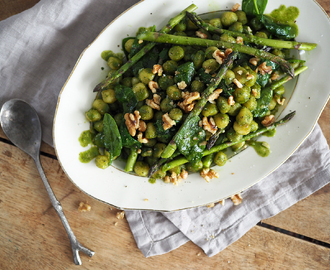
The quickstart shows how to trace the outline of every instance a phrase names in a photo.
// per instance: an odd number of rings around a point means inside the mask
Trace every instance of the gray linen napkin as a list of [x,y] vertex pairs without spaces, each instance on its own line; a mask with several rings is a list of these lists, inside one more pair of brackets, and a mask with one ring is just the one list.
[[[123,11],[137,2],[136,0],[81,0],[77,1],[71,0],[54,1],[50,0],[42,0],[32,8],[0,22],[0,77],[1,81],[0,106],[7,100],[14,98],[20,98],[30,103],[37,111],[41,120],[43,131],[43,140],[52,146],[52,122],[59,93],[80,54],[93,40],[106,25]],[[143,211],[126,211],[126,216],[138,246],[146,257],[166,253],[176,248],[190,240],[199,246],[210,256],[214,255],[238,239],[259,221],[272,216],[280,212],[319,189],[330,182],[329,147],[320,129],[317,125],[314,131],[295,153],[279,169],[243,193],[243,203],[238,206],[234,206],[229,199],[224,206],[218,204],[213,208],[200,207],[188,210],[169,213],[162,213]]]

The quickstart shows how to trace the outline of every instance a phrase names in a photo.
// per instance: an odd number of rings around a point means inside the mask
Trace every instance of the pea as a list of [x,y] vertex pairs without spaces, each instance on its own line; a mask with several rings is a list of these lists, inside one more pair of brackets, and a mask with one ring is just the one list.
[[172,85],[167,88],[166,92],[169,98],[173,100],[180,100],[182,97],[182,93],[180,89],[175,85]]
[[148,139],[148,143],[145,143],[144,146],[149,147],[153,147],[157,142],[157,140],[155,139]]
[[135,164],[133,169],[135,173],[139,176],[146,177],[148,174],[150,168],[148,164],[145,162],[141,161],[137,161]]
[[200,50],[196,52],[192,57],[193,63],[196,70],[200,69],[201,68],[203,63],[205,59],[205,55],[204,51]]
[[218,28],[220,28],[221,30],[222,26],[221,19],[219,18],[213,18],[215,19],[211,19],[209,22],[209,24],[210,24],[215,27]]
[[214,120],[218,128],[223,129],[227,127],[230,121],[229,116],[226,114],[219,113],[214,116]]
[[220,37],[220,41],[222,41],[232,43],[236,43],[236,39],[233,37],[225,33],[226,34],[222,34]]
[[202,81],[198,80],[194,80],[191,84],[191,92],[200,92],[200,93],[205,89],[205,85]]
[[170,111],[174,106],[173,101],[171,99],[167,98],[166,98],[162,100],[160,106],[161,110],[165,113]]
[[183,111],[182,113],[181,109],[177,108],[173,108],[169,113],[170,118],[176,121],[181,121],[183,116]]
[[243,31],[243,26],[241,22],[236,22],[232,24],[229,28],[230,31],[233,31],[242,33]]
[[243,106],[240,110],[237,116],[236,117],[236,122],[240,125],[251,124],[252,120],[253,120],[253,116],[250,110]]
[[214,46],[210,46],[212,47],[207,47],[205,51],[205,57],[209,59],[213,59],[213,55],[214,51],[216,51],[218,48]]
[[163,65],[163,69],[166,74],[169,74],[174,75],[176,70],[177,70],[178,66],[177,62],[173,60],[170,60],[166,61]]
[[222,13],[220,17],[222,25],[225,27],[228,27],[234,23],[238,21],[238,17],[235,13],[230,11],[225,11],[227,12]]
[[183,48],[184,52],[184,56],[183,59],[185,62],[192,61],[193,54],[195,54],[196,50],[191,46],[184,46]]
[[93,101],[92,108],[98,110],[100,114],[104,115],[102,114],[109,112],[109,107],[107,103],[106,103],[101,99],[97,99]]
[[248,101],[250,97],[251,89],[248,87],[244,86],[241,88],[236,88],[233,94],[234,98],[236,102],[242,104]]
[[222,114],[226,113],[230,110],[231,106],[230,104],[229,106],[228,99],[222,96],[219,96],[216,102],[217,104],[217,106],[219,110]]
[[177,174],[178,176],[181,172],[181,166],[177,166],[169,170],[170,173],[174,173],[173,172]]
[[272,100],[270,102],[268,107],[270,111],[274,109],[276,107],[277,103],[275,99],[273,97]]
[[165,178],[166,174],[166,172],[164,172],[160,169],[152,176],[157,179],[161,179]]
[[122,79],[121,84],[128,87],[132,87],[132,78],[130,77],[126,77]]
[[251,128],[250,132],[254,132],[258,130],[259,126],[257,122],[253,121],[251,123]]
[[230,110],[227,112],[229,116],[236,116],[238,114],[241,107],[241,104],[237,102],[233,105],[231,107],[230,105]]
[[159,87],[163,90],[165,90],[170,86],[174,85],[174,80],[172,76],[166,75],[164,76],[163,76],[158,79],[158,83]]
[[233,125],[233,127],[236,133],[240,135],[246,135],[250,133],[251,127],[249,124],[245,124],[241,125],[239,124],[235,121]]
[[122,60],[116,57],[113,56],[109,57],[109,58],[107,63],[110,68],[114,70],[115,70],[119,69],[122,64]]
[[206,117],[213,116],[217,114],[218,113],[218,109],[216,105],[217,104],[207,103],[204,107],[202,111],[202,115]]
[[282,85],[278,87],[279,88],[274,89],[274,94],[279,95],[277,96],[282,96],[284,94],[285,90],[284,86]]
[[261,23],[260,19],[259,19],[256,17],[255,17],[251,19],[249,23],[253,30],[257,31],[263,28],[263,24]]
[[215,155],[214,159],[214,163],[219,166],[223,166],[225,165],[227,161],[227,157],[225,153],[221,151],[220,151]]
[[143,83],[147,85],[149,82],[150,81],[154,79],[155,75],[155,74],[152,73],[152,69],[150,68],[146,68],[142,69],[139,73],[139,80]]
[[270,52],[273,54],[282,58],[285,58],[285,54],[281,51],[283,50],[278,49],[274,49]]
[[109,167],[109,158],[107,156],[103,155],[99,155],[95,158],[95,162],[96,166],[102,169],[107,169],[105,168]]
[[266,38],[267,39],[268,38],[267,34],[263,31],[259,31],[255,33],[255,36],[262,38]]
[[189,18],[187,21],[187,30],[197,30],[198,28]]
[[202,66],[204,69],[210,71],[207,73],[214,73],[219,67],[220,66],[215,59],[209,59],[203,62]]
[[103,131],[103,121],[98,121],[93,123],[95,124],[93,126],[96,131],[101,132]]
[[184,32],[186,30],[187,26],[185,21],[184,20],[180,21],[175,27],[175,30],[179,32]]
[[187,163],[186,165],[186,169],[189,171],[193,172],[197,172],[201,170],[203,167],[203,162],[201,161],[200,160],[197,164],[193,165],[191,163]]
[[162,143],[157,143],[154,145],[153,152],[153,157],[157,158],[161,158],[160,157],[162,153],[166,147],[166,144]]
[[233,128],[230,128],[226,133],[227,138],[232,142],[236,142],[240,140],[240,138],[241,140],[243,136],[237,133],[236,132]]
[[138,101],[140,101],[144,100],[149,97],[149,93],[145,84],[142,83],[138,83],[134,85],[132,89],[134,93],[135,94]]
[[153,118],[154,114],[153,109],[147,105],[143,105],[139,110],[140,115],[142,120],[151,120]]
[[148,139],[153,139],[157,137],[157,134],[155,126],[154,127],[153,123],[147,123],[147,128],[145,132],[145,137]]
[[231,145],[231,149],[235,152],[243,148],[245,144],[244,140],[243,142],[238,143],[233,145],[232,147]]
[[128,39],[125,43],[124,48],[125,46],[125,50],[129,53],[131,52],[131,49],[134,42],[134,39]]
[[114,118],[115,121],[118,127],[120,126],[124,116],[123,113],[119,113],[115,115]]
[[103,101],[109,104],[113,103],[117,100],[115,95],[115,91],[112,89],[106,89],[101,92],[101,94]]
[[255,110],[257,106],[257,102],[255,97],[252,94],[250,98],[247,102],[246,102],[242,105],[247,108],[251,111],[254,111]]
[[93,109],[91,109],[85,113],[86,118],[91,122],[95,122],[101,120],[102,116],[98,111],[99,110]]
[[144,157],[151,157],[152,155],[152,148],[147,147],[143,147],[141,150],[141,156]]
[[235,12],[237,16],[238,20],[238,22],[242,23],[242,25],[244,25],[248,22],[246,14],[244,11],[239,10]]
[[184,49],[180,46],[175,46],[171,47],[168,53],[169,56],[171,60],[177,61],[181,61],[179,60],[183,59],[184,55]]
[[246,69],[245,68],[241,66],[239,66],[235,67],[232,71],[234,72],[235,76],[235,77],[240,83],[244,85],[246,83],[247,79],[247,73],[248,73]]
[[132,77],[132,86],[133,86],[138,83],[141,81],[137,78],[135,77]]
[[155,161],[156,163],[158,159],[151,156],[152,157],[145,157],[144,159],[149,165],[150,166],[154,165],[155,163]]

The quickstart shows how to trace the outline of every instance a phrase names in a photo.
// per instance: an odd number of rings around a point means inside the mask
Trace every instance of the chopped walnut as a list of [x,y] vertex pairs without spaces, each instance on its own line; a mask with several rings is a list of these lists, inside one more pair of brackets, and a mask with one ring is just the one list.
[[243,38],[239,36],[236,38],[236,43],[239,44],[243,45]]
[[160,104],[161,102],[161,96],[157,94],[154,94],[153,96],[153,100],[156,104]]
[[140,112],[136,110],[135,112],[134,110],[134,114],[130,113],[126,113],[124,116],[125,120],[125,123],[130,134],[130,135],[134,137],[136,135],[136,131],[139,127],[140,126],[139,122],[140,122],[139,120],[141,117],[139,113]]
[[148,139],[143,137],[143,133],[141,132],[139,132],[137,136],[138,141],[141,143],[147,143],[150,141]]
[[140,44],[144,43],[142,42],[144,41],[140,39],[138,42]]
[[213,118],[211,116],[209,120],[208,119],[208,118],[204,116],[202,121],[203,125],[203,129],[207,131],[208,131],[213,134],[217,131],[217,127]]
[[166,176],[165,179],[165,183],[170,183],[170,182],[174,184],[174,185],[178,185],[178,184],[181,180],[182,179],[180,175],[177,175],[174,171],[173,173],[172,171],[171,176]]
[[123,219],[124,218],[125,212],[123,211],[119,212],[117,212],[116,217],[118,219]]
[[163,115],[162,118],[163,122],[163,126],[164,130],[166,130],[170,128],[174,125],[176,125],[176,122],[172,119],[170,117],[168,114],[169,113],[167,113]]
[[270,74],[272,73],[272,68],[271,66],[267,66],[267,64],[268,63],[264,62],[258,66],[258,72],[259,70],[261,74],[264,75],[267,73]]
[[257,97],[258,93],[257,89],[253,88],[251,91],[253,96],[256,97]]
[[199,127],[202,127],[203,125],[203,121],[201,119],[199,122]]
[[225,200],[224,199],[220,201],[219,202],[223,207],[225,204]]
[[186,105],[190,104],[194,101],[198,99],[200,99],[200,93],[198,92],[193,92],[191,93],[187,91],[188,92],[183,92],[182,94],[183,100],[184,98],[183,105]]
[[240,69],[236,71],[238,73],[236,74],[242,75],[243,74],[243,70]]
[[215,205],[215,203],[210,203],[212,204],[208,204],[207,207],[208,208],[213,208]]
[[188,176],[188,172],[185,170],[183,168],[180,174],[180,175],[182,179],[186,179]]
[[137,152],[139,154],[141,154],[142,150],[140,149],[138,149]]
[[202,38],[203,39],[207,39],[207,34],[204,33],[200,31],[196,31],[196,36]]
[[139,121],[139,123],[140,121],[139,126],[138,130],[142,132],[145,132],[147,128],[147,127],[146,123],[142,120]]
[[234,205],[238,205],[242,202],[242,198],[240,194],[236,194],[232,196],[231,195],[231,199]]
[[207,68],[203,71],[208,74],[211,72],[211,71],[212,70]]
[[272,125],[275,121],[275,116],[273,115],[269,115],[265,116],[265,118],[261,121],[262,125],[264,125],[266,127]]
[[284,97],[281,99],[282,98],[277,98],[276,101],[279,105],[284,105],[286,99]]
[[214,103],[215,100],[218,99],[219,95],[222,93],[222,89],[217,89],[210,95],[209,95],[207,100],[211,103]]
[[178,88],[181,90],[185,89],[187,86],[186,82],[184,81],[180,81],[182,82],[177,83]]
[[273,81],[278,79],[279,77],[280,79],[280,76],[278,72],[276,71],[274,72],[273,72],[270,79],[273,80]]
[[254,75],[248,73],[246,77],[247,80],[250,81],[248,80],[254,79]]
[[192,102],[192,103],[188,105],[184,105],[183,102],[178,102],[177,104],[181,109],[185,111],[185,113],[188,113],[193,110],[194,107],[196,103],[196,101]]
[[234,12],[235,12],[239,9],[240,5],[241,4],[237,3],[232,7],[231,11]]
[[152,92],[152,93],[156,93],[158,88],[159,88],[158,83],[154,81],[149,81],[148,85],[150,89]]
[[212,55],[213,57],[217,62],[217,63],[222,64],[224,59],[226,58],[224,57],[226,57],[224,52],[223,52],[218,49],[214,51]]
[[81,212],[87,212],[91,210],[91,206],[87,203],[81,202],[79,204],[78,211]]
[[225,51],[225,57],[226,57],[231,53],[232,53],[233,50],[231,48],[227,48]]
[[146,102],[147,105],[153,109],[160,110],[160,103],[161,97],[159,95],[155,94],[154,93],[152,101],[151,99],[147,99]]
[[229,96],[228,100],[228,104],[232,106],[236,104],[235,103],[233,96],[231,96],[233,95]]
[[243,85],[235,78],[234,80],[233,78],[233,82],[237,87],[238,88],[243,88]]
[[206,168],[204,168],[200,173],[200,174],[208,183],[211,179],[215,178],[218,178],[219,176],[217,172],[212,169]]
[[250,63],[255,66],[257,66],[258,62],[260,59],[256,57],[254,58],[250,58],[249,63]]
[[158,64],[155,64],[153,67],[152,73],[155,74],[159,75],[157,76],[162,76],[163,70],[162,66]]

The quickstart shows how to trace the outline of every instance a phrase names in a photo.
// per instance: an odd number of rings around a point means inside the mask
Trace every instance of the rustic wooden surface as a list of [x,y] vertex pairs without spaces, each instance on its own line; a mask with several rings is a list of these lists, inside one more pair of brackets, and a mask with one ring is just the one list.
[[[266,220],[256,226],[239,240],[214,257],[209,258],[196,246],[190,242],[167,254],[146,259],[138,249],[125,219],[117,221],[116,216],[117,210],[91,198],[80,191],[69,181],[54,156],[54,149],[43,143],[41,161],[49,181],[64,210],[72,229],[81,243],[95,251],[96,255],[90,258],[81,253],[83,266],[75,266],[72,261],[72,253],[68,238],[64,229],[50,202],[33,161],[30,157],[9,143],[0,128],[0,269],[77,269],[146,269],[330,269],[330,214],[330,184],[317,192],[274,217]],[[33,6],[38,0],[0,0],[0,21]],[[318,122],[330,144],[330,104],[328,103]],[[87,200],[92,207],[92,211],[87,213],[78,212],[78,203]],[[322,7],[330,14],[330,0],[318,0]]]

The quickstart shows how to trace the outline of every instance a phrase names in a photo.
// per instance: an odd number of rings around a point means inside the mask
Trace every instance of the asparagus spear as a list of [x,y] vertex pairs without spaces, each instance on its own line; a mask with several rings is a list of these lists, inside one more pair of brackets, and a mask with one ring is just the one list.
[[[101,90],[106,89],[113,81],[121,76],[131,67],[139,60],[149,51],[155,46],[155,43],[150,43],[145,46],[129,60],[126,63],[110,76],[106,79],[100,83],[94,88],[93,92],[97,92]],[[169,20],[168,24],[161,29],[160,33],[168,33],[185,17],[186,13],[187,12],[191,12],[198,8],[195,4],[191,4],[179,14]]]
[[275,48],[297,49],[298,50],[308,50],[306,51],[312,50],[318,45],[314,43],[299,42],[293,41],[287,41],[275,39],[270,39],[258,37],[253,35],[249,35],[224,29],[220,29],[212,25],[205,22],[198,16],[196,14],[187,12],[187,17],[198,27],[210,32],[216,33],[221,35],[225,33],[236,38],[238,36],[242,37],[245,42],[253,43],[257,45],[261,45],[268,46]]
[[213,46],[218,47],[223,49],[230,48],[236,51],[272,61],[280,65],[282,69],[292,77],[294,77],[294,70],[288,61],[282,58],[273,54],[251,47],[245,46],[246,45],[237,44],[221,41],[190,37],[165,34],[154,32],[146,32],[138,35],[138,39],[154,42],[176,44],[180,45],[201,46],[206,47]]
[[[213,147],[209,150],[205,150],[203,153],[203,156],[207,156],[214,153],[218,152],[231,146],[235,144],[240,143],[258,136],[281,125],[285,124],[289,121],[294,117],[296,112],[294,111],[293,111],[280,120],[276,122],[272,125],[267,127],[264,127],[254,132],[247,135],[243,136],[243,138],[237,141],[233,142],[226,142],[222,144]],[[181,157],[177,159],[163,165],[162,170],[164,172],[177,166],[183,165],[184,164],[188,162],[188,161],[185,157]]]
[[134,166],[136,162],[138,156],[137,149],[135,148],[131,148],[131,151],[129,156],[127,160],[127,162],[125,168],[125,172],[129,172],[133,171]]
[[192,111],[189,114],[185,121],[176,134],[172,139],[168,146],[166,147],[161,156],[163,158],[168,158],[172,156],[172,155],[175,151],[177,147],[175,141],[175,140],[180,132],[187,123],[194,117],[198,116],[207,102],[208,96],[213,93],[214,89],[215,90],[225,74],[226,74],[228,68],[233,62],[236,58],[237,57],[237,53],[235,52],[231,52],[225,60],[216,76],[211,82],[207,88],[206,88],[202,94],[201,98],[194,107]]

